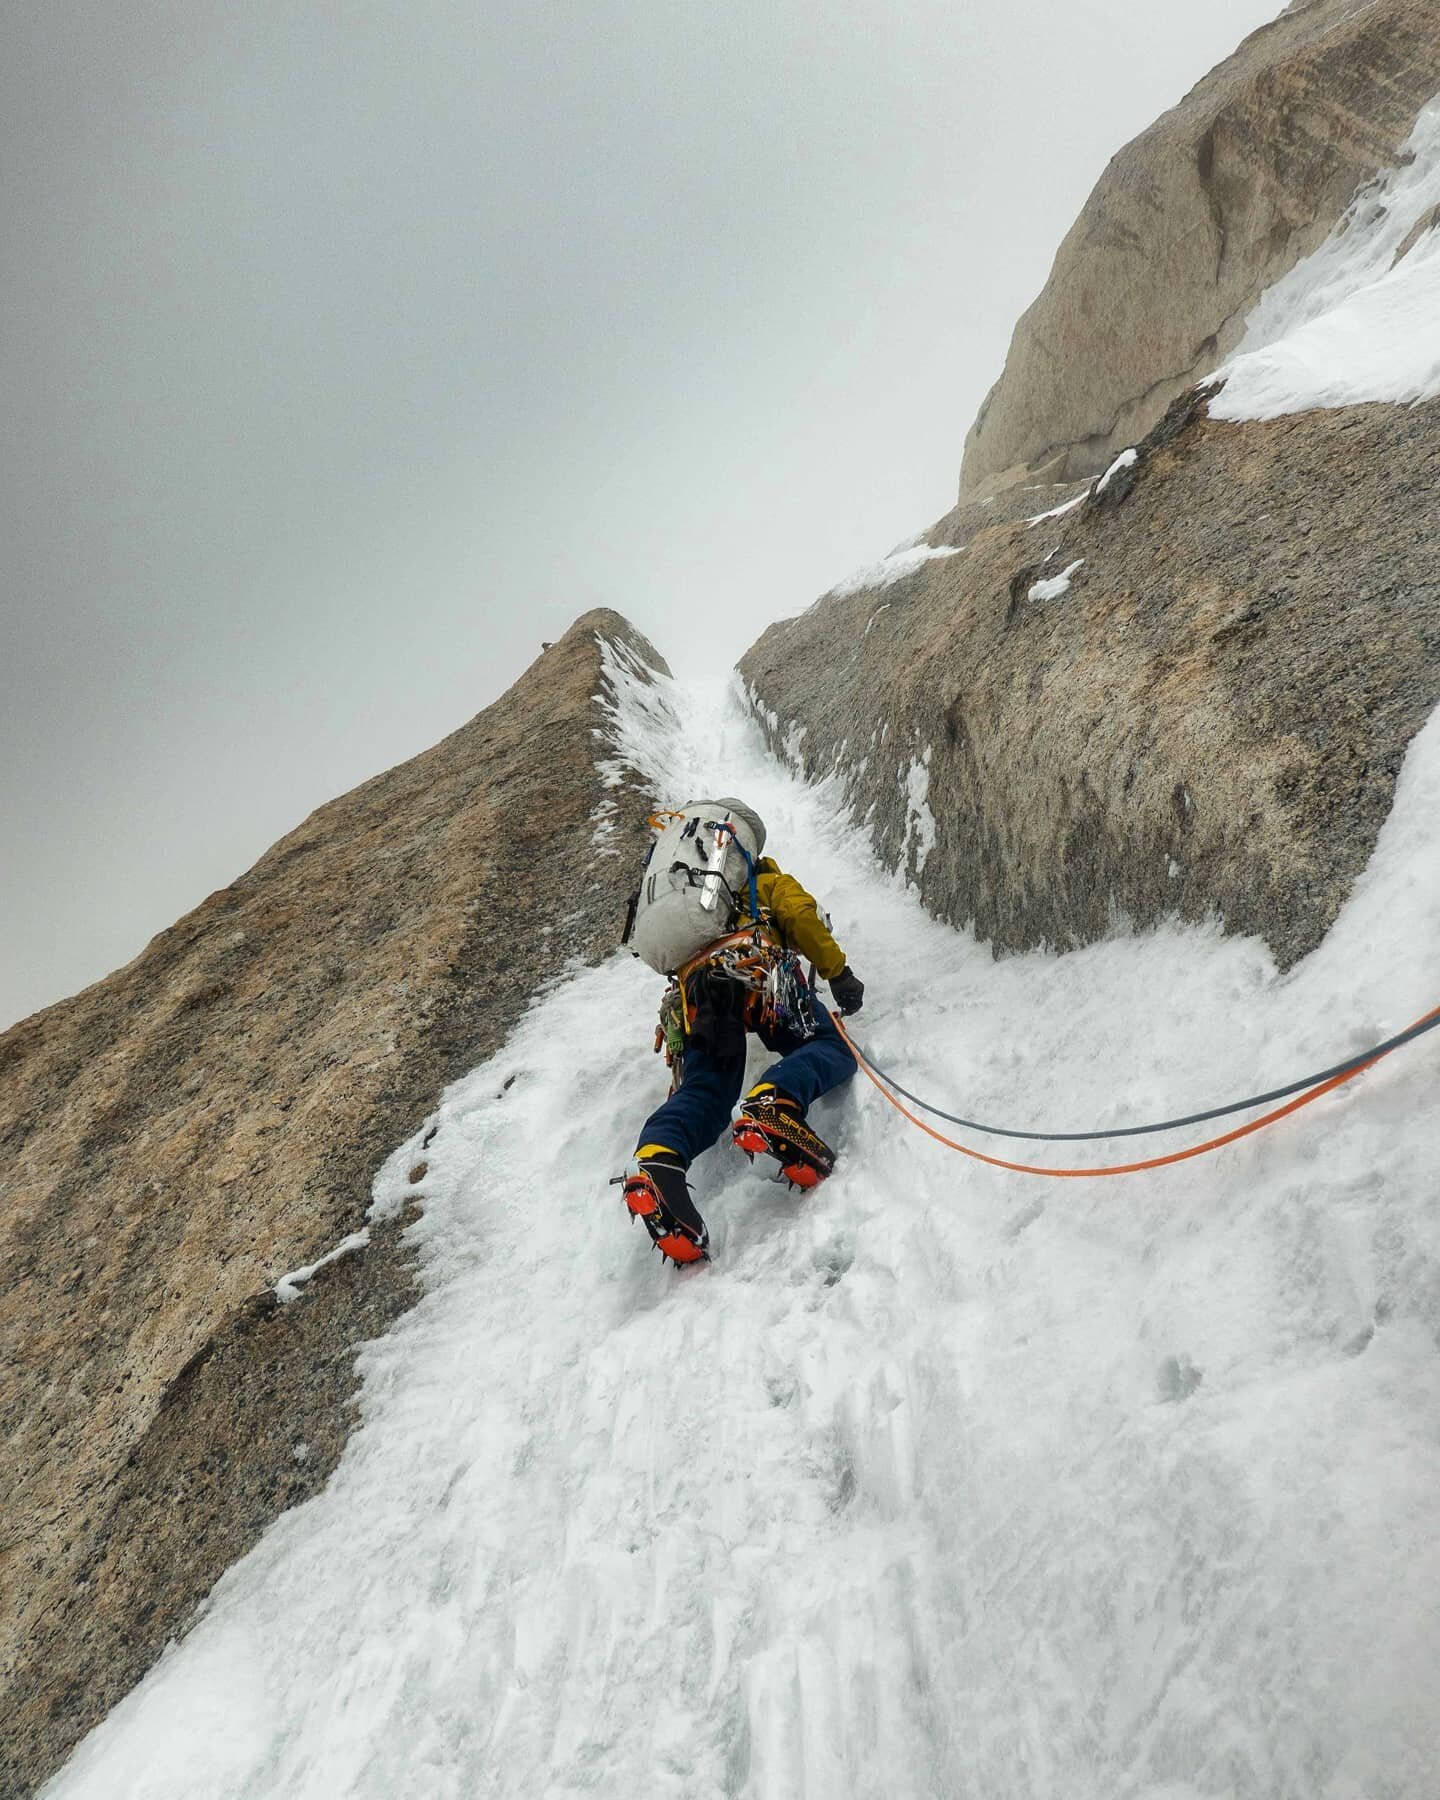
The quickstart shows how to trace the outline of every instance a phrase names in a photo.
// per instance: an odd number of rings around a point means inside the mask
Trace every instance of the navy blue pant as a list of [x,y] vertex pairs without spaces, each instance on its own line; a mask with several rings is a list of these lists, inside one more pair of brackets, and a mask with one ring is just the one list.
[[[687,1165],[716,1141],[727,1128],[744,1083],[744,1062],[722,1068],[700,1047],[686,1050],[682,1085],[646,1120],[636,1147],[661,1146],[678,1154]],[[826,1009],[816,1001],[816,1036],[801,1044],[788,1034],[760,1035],[767,1048],[783,1054],[760,1078],[807,1107],[817,1098],[851,1078],[858,1068],[852,1052],[837,1031]]]

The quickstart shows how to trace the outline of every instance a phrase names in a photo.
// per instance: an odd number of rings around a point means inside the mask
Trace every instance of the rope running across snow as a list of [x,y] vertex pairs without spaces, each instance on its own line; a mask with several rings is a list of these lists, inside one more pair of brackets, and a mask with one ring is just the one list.
[[[913,1097],[870,1061],[853,1038],[842,1017],[832,1014],[835,1026],[856,1057],[861,1069],[891,1104],[914,1125],[941,1144],[978,1162],[1015,1172],[1058,1178],[1095,1178],[1132,1173],[1189,1160],[1239,1140],[1296,1111],[1340,1087],[1396,1049],[1440,1025],[1439,1006],[1400,1033],[1346,1063],[1271,1093],[1154,1126],[1121,1128],[1111,1132],[1045,1134],[1005,1131],[959,1119]],[[1224,1134],[1182,1150],[1131,1163],[1095,1168],[1061,1169],[1022,1164],[991,1156],[948,1138],[908,1109],[897,1093],[933,1114],[994,1135],[1041,1138],[1047,1141],[1129,1135],[1145,1131],[1157,1131],[1235,1112],[1296,1092],[1297,1088],[1308,1089],[1282,1106]]]
[[890,1073],[871,1060],[870,1065],[889,1087],[928,1115],[986,1135],[1043,1142],[1082,1141],[1153,1134],[1210,1121],[1284,1099],[1339,1076],[1353,1074],[1396,1049],[1440,1025],[1440,1008],[1435,1009],[1396,1035],[1337,1064],[1267,1092],[1191,1114],[1153,1123],[1084,1131],[1038,1131],[998,1127],[950,1113],[910,1092]]

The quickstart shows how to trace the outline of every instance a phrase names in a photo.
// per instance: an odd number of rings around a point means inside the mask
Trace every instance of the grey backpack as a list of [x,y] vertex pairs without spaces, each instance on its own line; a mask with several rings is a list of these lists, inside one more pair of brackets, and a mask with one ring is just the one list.
[[662,816],[665,821],[648,855],[640,889],[633,898],[624,940],[634,953],[660,974],[672,974],[700,953],[709,943],[733,930],[742,910],[748,913],[751,868],[761,855],[766,835],[762,820],[740,801],[730,798],[692,801]]

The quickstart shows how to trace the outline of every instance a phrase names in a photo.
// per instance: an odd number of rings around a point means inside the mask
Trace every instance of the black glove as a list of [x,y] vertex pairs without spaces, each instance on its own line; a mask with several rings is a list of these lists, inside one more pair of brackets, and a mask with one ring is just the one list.
[[691,1043],[707,1052],[720,1068],[734,1068],[743,1064],[746,1056],[746,1030],[744,1018],[747,993],[739,985],[716,971],[706,971],[692,979],[689,985],[694,1017],[688,1036]]
[[855,975],[847,964],[836,977],[830,980],[829,987],[842,1015],[848,1016],[861,1010],[863,1004],[864,984]]

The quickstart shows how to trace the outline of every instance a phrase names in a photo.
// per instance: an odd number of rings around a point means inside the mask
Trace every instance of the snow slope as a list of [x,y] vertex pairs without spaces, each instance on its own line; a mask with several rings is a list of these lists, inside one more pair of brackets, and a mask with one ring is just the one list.
[[[664,1079],[650,1047],[658,978],[624,955],[556,981],[500,1055],[449,1090],[427,1133],[398,1149],[376,1182],[380,1210],[399,1204],[411,1164],[427,1158],[423,1302],[361,1356],[363,1421],[325,1493],[279,1520],[218,1586],[203,1617],[46,1789],[52,1800],[606,1796],[901,1797],[1396,1800],[1440,1791],[1440,1544],[1440,1239],[1434,1110],[1440,1043],[1430,1037],[1304,1113],[1215,1157],[1120,1181],[1050,1182],[975,1167],[915,1134],[862,1080],[815,1111],[843,1158],[829,1184],[802,1199],[721,1148],[696,1165],[716,1261],[686,1274],[661,1265],[609,1187]],[[1328,1062],[1399,1027],[1440,998],[1440,715],[1413,746],[1374,862],[1325,947],[1282,981],[1258,945],[1180,927],[1008,962],[935,922],[874,865],[831,794],[773,764],[732,690],[643,691],[617,665],[618,712],[629,750],[669,795],[739,791],[767,817],[773,851],[824,897],[867,992],[861,1037],[919,1091],[1015,1125],[1122,1123],[1233,1097]]]

